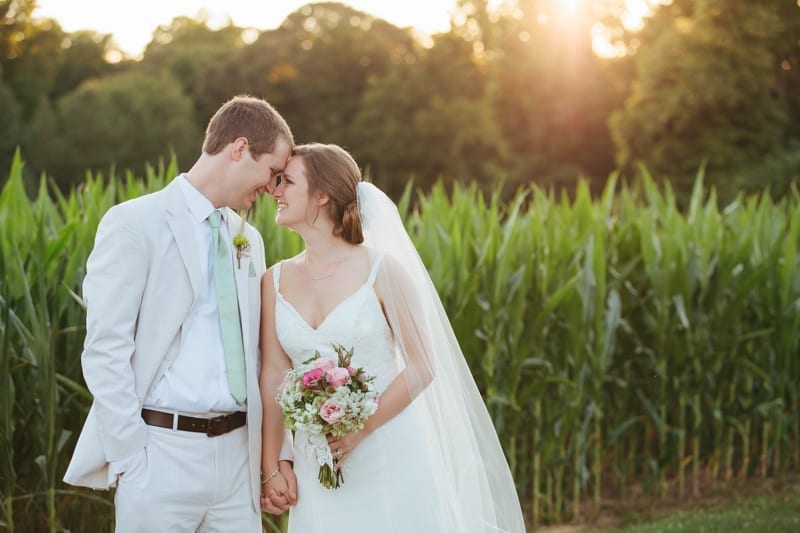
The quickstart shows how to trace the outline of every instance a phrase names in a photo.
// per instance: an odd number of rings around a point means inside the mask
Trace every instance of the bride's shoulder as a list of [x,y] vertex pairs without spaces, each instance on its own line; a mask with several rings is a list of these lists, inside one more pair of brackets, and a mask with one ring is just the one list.
[[409,274],[403,264],[395,257],[389,254],[379,252],[376,256],[371,256],[373,265],[379,261],[376,271],[374,275],[376,291],[380,294],[386,289],[394,287],[406,287],[410,280]]
[[362,244],[360,247],[362,251],[365,251],[368,258],[370,264],[374,264],[379,261],[381,262],[381,268],[388,261],[392,261],[393,259],[391,256],[383,251],[373,247]]
[[275,263],[268,268],[268,271],[273,271],[279,269],[282,271],[295,268],[302,263],[302,257],[305,252],[301,252],[296,255],[290,258],[280,260]]
[[401,262],[391,255],[377,250],[372,249],[370,255],[372,265],[373,264],[379,261],[379,271],[392,274],[403,273],[403,267]]
[[[370,276],[373,280],[386,272],[387,266],[387,261],[391,261],[390,257],[382,251],[366,245],[361,245],[361,249],[359,254],[360,258],[359,260],[370,271]],[[388,268],[391,269],[391,264]]]
[[262,278],[262,288],[267,287],[271,290],[274,284],[273,280],[276,276],[280,276],[287,271],[292,271],[302,264],[302,254],[305,252],[301,252],[293,257],[287,259],[283,259],[271,265],[266,271]]

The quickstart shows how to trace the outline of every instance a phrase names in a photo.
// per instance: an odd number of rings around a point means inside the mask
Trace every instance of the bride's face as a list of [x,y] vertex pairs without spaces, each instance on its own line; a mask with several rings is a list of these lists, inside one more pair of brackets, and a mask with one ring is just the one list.
[[309,192],[309,186],[302,157],[291,157],[283,172],[280,182],[272,194],[277,202],[278,208],[275,220],[276,224],[290,228],[295,228],[301,224],[308,223],[309,217],[309,210],[313,209]]

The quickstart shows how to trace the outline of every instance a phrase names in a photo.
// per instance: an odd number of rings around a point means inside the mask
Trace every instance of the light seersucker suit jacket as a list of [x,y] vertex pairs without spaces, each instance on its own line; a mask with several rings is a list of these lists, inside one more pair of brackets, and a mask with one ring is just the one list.
[[[162,190],[115,206],[105,214],[98,227],[94,248],[88,260],[82,295],[87,305],[87,330],[82,359],[85,380],[94,399],[64,478],[68,484],[103,489],[109,489],[108,462],[127,458],[146,446],[148,431],[139,414],[144,400],[176,356],[182,333],[187,330],[199,291],[201,258],[196,243],[189,211],[178,181],[173,181]],[[258,381],[259,368],[260,280],[266,268],[263,241],[258,231],[247,223],[243,230],[252,247],[238,265],[234,262],[234,273],[239,303],[246,361],[249,451],[250,477],[254,507],[258,510],[262,409]],[[232,236],[240,232],[241,218],[232,210],[226,209],[224,216]]]

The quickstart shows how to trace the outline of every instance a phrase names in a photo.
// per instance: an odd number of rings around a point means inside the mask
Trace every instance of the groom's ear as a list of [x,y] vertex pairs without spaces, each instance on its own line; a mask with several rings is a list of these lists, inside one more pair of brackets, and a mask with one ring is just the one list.
[[247,138],[243,137],[239,137],[232,142],[230,146],[230,150],[231,158],[235,161],[241,160],[247,150],[249,150],[249,142]]

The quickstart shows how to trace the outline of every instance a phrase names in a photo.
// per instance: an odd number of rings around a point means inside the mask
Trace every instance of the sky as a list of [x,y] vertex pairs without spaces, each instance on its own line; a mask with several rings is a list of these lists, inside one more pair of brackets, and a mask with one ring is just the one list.
[[[110,7],[113,2],[98,3],[98,0],[38,0],[34,16],[56,19],[65,31],[92,30],[106,34],[111,33],[116,43],[123,52],[132,57],[139,57],[157,26],[169,24],[176,15],[195,18],[205,13],[212,28],[224,26],[230,18],[236,26],[265,30],[277,28],[287,16],[312,0],[141,0],[124,4],[125,8],[115,9]],[[457,0],[340,0],[354,8],[382,18],[399,27],[413,27],[423,33],[431,34],[448,30],[450,18]],[[627,0],[628,12],[623,22],[629,27],[636,27],[647,10],[646,3],[664,0]],[[595,50],[602,55],[613,55],[614,49],[603,50],[602,35],[595,37]],[[566,7],[575,7],[585,0],[561,0]],[[502,0],[490,0],[490,6],[498,5]]]
[[[140,0],[124,4],[124,8],[112,9],[113,2],[99,2],[95,0],[38,0],[34,17],[55,18],[66,32],[88,29],[103,33],[112,33],[118,46],[129,55],[138,56],[151,39],[151,35],[157,26],[168,24],[175,16],[188,16],[195,19],[202,10],[209,16],[209,25],[213,27],[224,26],[229,16],[237,26],[255,28],[262,30],[277,28],[289,14],[311,1],[308,0]],[[425,33],[434,33],[448,30],[450,15],[456,0],[345,0],[347,4],[359,10],[375,15],[401,27],[414,27]]]

